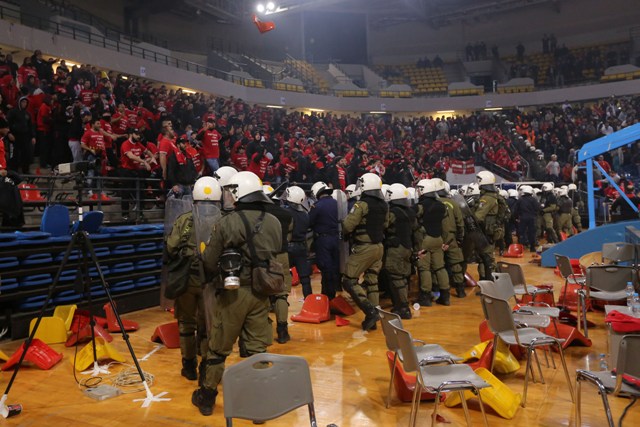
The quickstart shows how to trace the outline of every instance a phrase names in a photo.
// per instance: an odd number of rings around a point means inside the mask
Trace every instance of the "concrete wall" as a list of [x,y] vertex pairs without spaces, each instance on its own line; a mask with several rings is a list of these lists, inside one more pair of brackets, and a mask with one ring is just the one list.
[[602,98],[614,95],[640,94],[640,80],[618,82],[589,86],[516,94],[488,94],[476,97],[394,99],[372,98],[346,98],[269,90],[263,90],[236,85],[230,82],[156,63],[63,37],[56,36],[46,32],[0,20],[0,34],[3,34],[3,44],[31,51],[39,48],[46,54],[121,72],[133,75],[140,75],[140,67],[144,67],[148,79],[224,96],[232,96],[243,99],[251,103],[268,104],[299,108],[314,108],[346,112],[357,112],[380,111],[418,113],[442,110],[475,110],[487,107],[505,107],[560,103],[566,100],[584,100]]

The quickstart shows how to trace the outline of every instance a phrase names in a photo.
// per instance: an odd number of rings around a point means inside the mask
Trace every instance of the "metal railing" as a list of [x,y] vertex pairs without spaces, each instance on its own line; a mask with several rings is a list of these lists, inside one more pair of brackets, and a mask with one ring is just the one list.
[[[105,215],[104,222],[114,224],[125,223],[134,224],[156,222],[162,222],[164,215],[164,192],[161,188],[160,179],[148,179],[117,177],[94,177],[75,175],[22,175],[23,181],[19,186],[22,199],[25,224],[24,229],[31,229],[39,227],[44,210],[48,205],[59,204],[69,207],[70,218],[73,222],[78,219],[78,207],[82,206],[85,212],[95,210],[103,211]],[[128,210],[124,211],[123,202],[129,206]],[[10,229],[1,227],[5,231]]]

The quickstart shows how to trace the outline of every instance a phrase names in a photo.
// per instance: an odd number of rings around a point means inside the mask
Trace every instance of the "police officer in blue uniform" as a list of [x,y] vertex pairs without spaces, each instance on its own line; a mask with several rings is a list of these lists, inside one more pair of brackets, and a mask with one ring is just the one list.
[[308,213],[304,206],[306,201],[306,196],[303,189],[297,186],[288,187],[284,194],[284,199],[287,204],[285,209],[293,216],[293,227],[291,240],[288,245],[289,261],[291,266],[296,268],[303,292],[305,298],[312,293],[311,282],[311,267],[308,259],[307,242],[307,234],[310,222]]
[[316,182],[312,187],[312,192],[317,201],[312,208],[309,214],[310,226],[314,233],[314,245],[316,256],[316,263],[321,272],[321,276],[322,294],[326,295],[330,300],[335,297],[336,291],[340,289],[340,275],[338,219],[338,208],[337,201],[331,197],[333,190],[323,182]]

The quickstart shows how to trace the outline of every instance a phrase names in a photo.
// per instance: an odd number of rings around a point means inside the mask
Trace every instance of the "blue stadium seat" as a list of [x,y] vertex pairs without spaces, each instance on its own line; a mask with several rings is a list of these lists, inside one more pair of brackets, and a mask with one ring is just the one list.
[[4,242],[15,241],[17,237],[15,233],[0,233],[0,242]]
[[114,292],[115,293],[119,293],[124,292],[135,289],[135,284],[133,280],[126,280],[124,281],[118,282],[113,285],[110,286],[110,291]]
[[45,264],[53,262],[53,258],[50,253],[42,253],[38,254],[31,254],[24,258],[20,261],[21,265],[25,266]]
[[142,252],[155,251],[157,250],[157,244],[154,242],[148,242],[137,245],[136,251],[138,252]]
[[0,270],[16,267],[20,264],[17,257],[0,257]]
[[104,213],[101,211],[91,211],[83,215],[83,222],[75,221],[72,227],[72,232],[81,231],[85,231],[89,233],[98,233],[103,222],[104,217]]
[[135,246],[131,244],[124,244],[126,245],[121,245],[117,246],[111,251],[113,255],[118,255],[133,254],[135,251]]
[[[39,309],[45,304],[47,296],[45,295],[39,295],[37,296],[29,297],[25,299],[20,303],[19,308],[24,311],[31,310]],[[51,300],[48,301],[51,303]]]
[[110,249],[107,247],[98,247],[93,249],[96,255],[97,258],[109,256],[111,253]]
[[8,248],[15,247],[19,246],[19,241],[15,240],[10,240],[12,241],[0,241],[0,248],[2,248],[6,250]]
[[145,276],[141,278],[139,278],[136,282],[135,287],[138,288],[143,288],[148,287],[155,286],[158,282],[157,276]]
[[[78,260],[80,256],[80,252],[76,249],[73,249],[70,254],[69,258],[68,259],[69,261],[73,261]],[[59,262],[63,261],[64,256],[65,252],[62,252],[55,257],[54,261]]]
[[0,293],[3,293],[11,291],[16,289],[19,287],[19,283],[17,278],[9,278],[7,279],[3,279],[0,283]]
[[106,295],[106,292],[102,286],[103,285],[95,285],[90,288],[90,295],[93,297],[100,297]]
[[135,269],[138,270],[153,269],[157,268],[157,262],[155,258],[151,259],[147,259],[139,261],[135,264]]
[[131,262],[123,262],[125,263],[120,263],[115,265],[111,267],[110,272],[112,275],[116,275],[130,272],[134,271],[134,264]]
[[25,276],[20,279],[20,283],[21,287],[44,287],[49,286],[52,282],[52,274],[37,274],[33,275]]
[[69,210],[64,205],[51,205],[45,208],[41,221],[40,230],[49,233],[54,237],[69,235],[70,225],[70,221]]
[[83,295],[77,293],[73,290],[66,290],[68,291],[63,291],[59,293],[52,299],[55,304],[62,304],[71,303],[79,301],[83,298]]

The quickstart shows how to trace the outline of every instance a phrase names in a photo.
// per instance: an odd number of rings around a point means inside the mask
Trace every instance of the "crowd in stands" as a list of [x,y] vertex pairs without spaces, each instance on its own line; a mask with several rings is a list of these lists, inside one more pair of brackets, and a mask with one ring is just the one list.
[[[69,67],[62,61],[46,60],[38,50],[16,70],[5,57],[0,66],[0,120],[7,120],[10,133],[2,139],[8,161],[0,164],[0,168],[19,174],[29,173],[34,156],[38,156],[41,170],[53,168],[59,163],[86,160],[95,164],[94,175],[161,178],[164,192],[185,193],[198,176],[212,173],[221,165],[230,165],[240,170],[250,170],[266,181],[308,183],[323,180],[338,188],[344,188],[364,172],[376,172],[387,182],[400,182],[409,186],[421,178],[445,175],[454,159],[478,161],[498,166],[508,172],[523,175],[528,167],[535,180],[576,181],[575,152],[585,142],[637,122],[638,98],[622,99],[612,98],[589,107],[566,104],[530,112],[506,111],[496,114],[479,113],[466,116],[405,118],[339,116],[329,113],[302,113],[251,105],[239,99],[218,97],[201,93],[187,93],[86,65]],[[608,160],[616,171],[635,172],[640,162],[640,152],[634,147],[619,150]],[[553,155],[556,163],[548,167]]]

